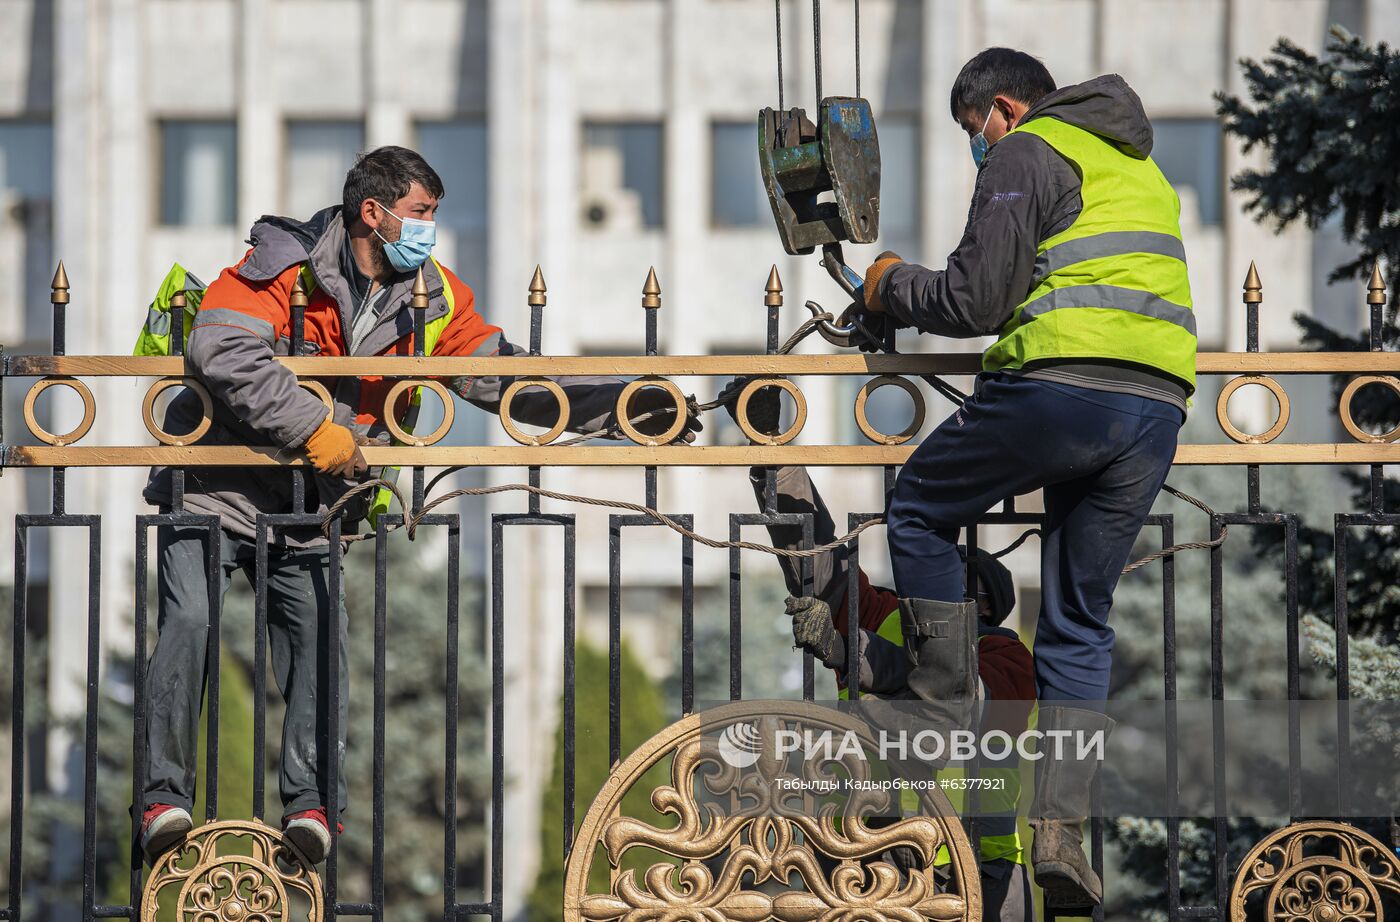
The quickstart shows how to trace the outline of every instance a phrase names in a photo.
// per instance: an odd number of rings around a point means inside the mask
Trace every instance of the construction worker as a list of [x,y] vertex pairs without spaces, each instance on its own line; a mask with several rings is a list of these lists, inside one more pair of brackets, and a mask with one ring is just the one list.
[[[858,573],[857,630],[851,631],[849,613],[849,553],[844,546],[811,559],[812,595],[807,594],[799,558],[777,557],[790,595],[786,602],[795,644],[835,673],[842,698],[847,696],[848,643],[857,642],[860,693],[894,700],[911,698],[908,680],[911,667],[903,645],[899,600],[894,591],[873,585],[862,568]],[[1014,630],[1001,626],[1016,604],[1013,576],[1000,561],[979,550],[977,557],[979,619],[977,623],[979,699],[1003,702],[988,712],[987,721],[1014,737],[1026,730],[1034,695],[1034,666],[1031,654]],[[1014,755],[1004,763],[983,766],[982,776],[1006,780],[1005,790],[981,795],[976,823],[979,832],[983,918],[989,922],[1033,922],[1032,897],[1016,820],[1020,789],[1018,763]],[[776,513],[811,515],[813,543],[824,546],[837,538],[832,516],[804,467],[783,467],[776,469]],[[779,392],[769,387],[756,392],[748,403],[748,420],[762,432],[779,432]],[[768,532],[775,548],[796,549],[803,547],[803,529],[796,525],[768,525]],[[764,504],[765,469],[750,469],[750,480],[760,507]],[[735,415],[735,399],[746,379],[737,379],[721,393],[727,411]],[[890,858],[908,869],[913,866],[913,854],[899,849]],[[906,812],[918,812],[917,797],[904,797]],[[946,865],[946,852],[937,861]]]
[[[413,355],[412,288],[420,268],[429,290],[424,349],[435,356],[512,355],[522,352],[476,312],[471,289],[430,256],[435,239],[434,215],[445,190],[438,175],[415,151],[385,146],[361,156],[346,175],[342,203],[323,209],[305,221],[265,216],[252,227],[249,252],[208,287],[193,321],[186,348],[189,368],[214,398],[213,424],[199,444],[270,445],[289,455],[302,453],[315,472],[303,509],[294,509],[288,474],[251,468],[195,469],[186,473],[184,510],[219,517],[221,594],[236,569],[251,577],[255,561],[255,520],[260,513],[323,513],[368,473],[359,445],[384,436],[388,381],[378,377],[325,379],[335,406],[331,410],[273,357],[290,352],[292,290],[299,278],[308,294],[303,354],[327,356]],[[274,676],[286,701],[280,782],[285,837],[315,864],[323,859],[331,843],[326,804],[333,775],[341,810],[348,804],[343,770],[347,693],[345,598],[329,599],[329,548],[318,526],[282,530],[273,536],[267,571],[268,627]],[[196,740],[205,678],[210,589],[207,582],[204,528],[166,527],[159,535],[159,637],[149,666],[148,765],[140,839],[152,860],[188,833],[194,792]],[[569,398],[568,428],[588,430],[612,425],[621,380],[574,377],[561,382]],[[324,698],[332,610],[340,617],[340,728],[335,769],[329,770]],[[497,411],[508,377],[462,377],[446,382],[456,395],[489,411]],[[548,427],[558,416],[554,398],[540,389],[522,391],[511,408],[515,420]],[[202,415],[199,401],[187,390],[169,404],[166,431],[190,431]],[[645,388],[627,409],[633,415],[662,410],[644,426],[670,424],[676,412],[668,396]],[[172,506],[171,471],[154,469],[145,492],[146,500],[167,510]],[[350,523],[367,512],[368,493],[346,508]],[[406,397],[392,411],[403,420],[417,410]],[[701,425],[692,417],[679,437],[691,442]]]
[[[951,89],[951,114],[968,134],[979,177],[963,238],[941,272],[908,263],[884,253],[865,274],[864,305],[874,319],[947,337],[997,336],[986,352],[974,396],[920,444],[899,475],[888,506],[888,538],[906,641],[914,666],[908,683],[923,698],[961,711],[977,685],[967,655],[976,631],[976,603],[966,600],[957,531],[1005,498],[1043,489],[1045,513],[1041,602],[1035,647],[1040,729],[1107,734],[1113,726],[1101,709],[1108,691],[1114,634],[1107,622],[1115,584],[1171,465],[1195,376],[1196,330],[1174,190],[1151,159],[1153,129],[1135,92],[1116,74],[1059,89],[1042,63],[1020,51],[992,47],[966,63]],[[1032,812],[1034,874],[1054,909],[1085,909],[1101,902],[1102,886],[1083,854],[1081,822],[1090,812],[1090,786],[1097,762],[1041,760]]]

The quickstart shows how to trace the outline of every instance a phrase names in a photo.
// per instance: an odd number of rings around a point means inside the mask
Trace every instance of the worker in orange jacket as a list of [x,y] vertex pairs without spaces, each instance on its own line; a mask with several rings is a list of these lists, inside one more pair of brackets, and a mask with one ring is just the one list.
[[[303,221],[266,215],[252,227],[249,252],[208,287],[193,320],[186,348],[189,367],[213,397],[213,423],[198,444],[267,445],[288,456],[303,455],[315,472],[302,509],[293,509],[290,477],[256,468],[199,468],[187,472],[183,510],[220,517],[220,593],[236,569],[252,576],[260,514],[323,513],[368,475],[360,445],[385,436],[390,412],[406,427],[416,411],[407,396],[385,408],[391,382],[372,376],[325,378],[334,406],[329,407],[276,358],[290,353],[293,336],[290,303],[297,280],[308,294],[301,354],[327,356],[413,355],[416,347],[411,292],[420,269],[428,288],[424,353],[439,356],[508,356],[522,353],[475,310],[472,289],[432,257],[435,212],[445,191],[439,176],[415,151],[384,146],[361,156],[346,175],[342,201]],[[280,783],[285,837],[314,863],[323,859],[332,842],[326,805],[333,777],[341,812],[348,803],[343,771],[347,692],[344,591],[334,605],[340,616],[340,732],[334,771],[329,767],[323,681],[330,647],[329,548],[318,527],[280,529],[269,553],[267,577],[269,639],[274,676],[286,702]],[[166,527],[159,535],[159,637],[149,667],[148,776],[141,810],[141,844],[152,861],[190,832],[195,780],[195,750],[205,677],[210,593],[202,527]],[[575,377],[559,382],[569,398],[568,429],[613,428],[622,380]],[[456,395],[490,412],[498,411],[508,376],[457,377],[446,383]],[[553,396],[536,388],[517,395],[511,415],[521,422],[550,426],[559,413]],[[629,416],[658,412],[642,426],[669,427],[677,411],[665,393],[645,388],[628,405]],[[204,415],[198,398],[187,389],[171,402],[165,418],[166,431],[190,431]],[[166,512],[175,504],[170,470],[153,469],[144,497]],[[349,529],[369,510],[367,492],[344,509]],[[690,413],[679,438],[692,441],[701,424]]]

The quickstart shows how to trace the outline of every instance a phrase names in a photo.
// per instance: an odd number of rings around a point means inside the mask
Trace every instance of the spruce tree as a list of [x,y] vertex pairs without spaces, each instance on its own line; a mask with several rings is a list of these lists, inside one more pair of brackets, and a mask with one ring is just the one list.
[[[1217,93],[1218,110],[1226,131],[1243,142],[1245,151],[1262,147],[1268,162],[1261,168],[1244,170],[1232,179],[1232,190],[1246,194],[1245,210],[1281,230],[1300,221],[1314,229],[1337,217],[1346,240],[1357,248],[1357,258],[1333,269],[1330,279],[1369,278],[1378,290],[1385,269],[1400,266],[1400,126],[1400,55],[1383,44],[1372,46],[1336,28],[1321,57],[1281,38],[1265,61],[1242,61],[1248,99]],[[1351,697],[1393,698],[1400,678],[1400,659],[1393,645],[1400,629],[1400,553],[1388,528],[1357,528],[1349,532],[1346,577],[1351,643]],[[1335,554],[1333,523],[1305,517],[1299,529],[1299,584],[1303,642],[1304,696],[1325,695],[1337,669],[1334,616]],[[1143,919],[1165,919],[1166,826],[1161,820],[1125,818],[1110,824],[1109,837],[1119,854],[1123,871],[1135,879],[1130,905]],[[1213,901],[1214,883],[1209,873],[1215,838],[1209,823],[1183,823],[1181,899],[1184,905],[1207,905]],[[1371,331],[1338,331],[1303,313],[1295,316],[1305,348],[1333,352],[1371,349]],[[1400,422],[1400,403],[1388,388],[1363,388],[1352,402],[1353,418],[1370,432],[1388,431]],[[1250,539],[1265,568],[1275,571],[1283,564],[1283,535],[1279,529],[1251,529]],[[1270,829],[1252,819],[1229,821],[1231,866]],[[1370,509],[1370,478],[1361,472],[1344,471],[1355,512]],[[1380,346],[1392,351],[1400,340],[1393,297],[1380,327]],[[1396,510],[1400,483],[1389,478],[1383,482],[1384,510]],[[1358,823],[1369,832],[1389,839],[1392,825],[1388,818]],[[1396,742],[1390,739],[1373,741],[1377,758],[1395,759]],[[1260,599],[1282,612],[1282,599],[1277,591]],[[1350,376],[1337,376],[1332,385],[1338,398]]]

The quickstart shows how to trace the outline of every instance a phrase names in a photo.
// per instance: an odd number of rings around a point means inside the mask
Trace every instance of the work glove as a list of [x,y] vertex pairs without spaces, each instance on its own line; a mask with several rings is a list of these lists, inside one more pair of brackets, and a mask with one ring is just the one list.
[[886,311],[886,306],[878,294],[880,281],[889,269],[904,262],[902,258],[891,251],[885,251],[880,254],[875,261],[866,271],[863,291],[866,310],[872,313],[882,313]]
[[307,440],[304,447],[312,466],[319,472],[350,479],[367,470],[367,464],[359,448],[355,435],[347,427],[336,424],[329,415]]
[[793,638],[797,646],[811,653],[819,661],[828,667],[839,668],[845,652],[845,646],[835,629],[830,606],[820,599],[812,597],[788,597],[786,601],[786,612],[792,619]]
[[[766,434],[775,435],[781,431],[781,393],[775,386],[758,389],[748,402],[747,411],[749,421],[756,430]],[[738,419],[737,405],[740,392],[753,378],[749,376],[735,377],[716,397],[737,425]]]
[[[628,417],[640,432],[649,435],[659,435],[671,427],[675,421],[676,411],[675,403],[670,394],[660,388],[648,386],[634,393],[627,408]],[[686,398],[687,423],[673,441],[693,443],[698,432],[703,431],[703,424],[700,420],[698,402],[693,394]],[[638,423],[638,418],[653,412],[658,414]]]
[[[893,321],[892,315],[884,313],[873,313],[863,310],[855,311],[853,306],[851,314],[869,336],[856,336],[856,343],[860,351],[871,353],[883,352],[887,329]],[[850,318],[843,315],[842,322],[848,322]]]

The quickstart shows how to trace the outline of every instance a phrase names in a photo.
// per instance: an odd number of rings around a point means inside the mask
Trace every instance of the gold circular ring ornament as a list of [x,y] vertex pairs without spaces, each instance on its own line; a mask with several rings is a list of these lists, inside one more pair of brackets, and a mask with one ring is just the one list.
[[[654,376],[647,376],[630,381],[619,394],[615,412],[619,428],[635,443],[650,447],[668,444],[683,432],[688,420],[688,410],[686,398],[677,385],[665,378]],[[665,391],[672,399],[676,412],[676,419],[664,432],[654,435],[645,434],[633,424],[627,409],[634,395],[647,388],[656,388]]]
[[[909,441],[919,432],[925,422],[926,408],[923,396],[912,382],[902,376],[892,375],[882,375],[867,382],[858,390],[854,412],[857,425],[861,432],[874,443],[886,445],[898,445]],[[913,401],[914,415],[910,423],[902,432],[895,434],[881,432],[870,423],[867,414],[867,406],[870,396],[876,391],[885,386],[896,386],[908,393]]]
[[1389,443],[1400,437],[1400,425],[1385,433],[1379,434],[1371,434],[1360,428],[1353,418],[1351,410],[1351,402],[1358,391],[1367,385],[1378,384],[1387,386],[1400,397],[1400,380],[1393,376],[1373,375],[1362,375],[1352,380],[1343,391],[1339,403],[1339,416],[1344,427],[1358,442],[1369,443]]
[[[1282,387],[1274,378],[1264,375],[1247,375],[1233,378],[1222,389],[1217,400],[1216,413],[1218,422],[1223,432],[1235,442],[1243,444],[1263,444],[1271,442],[1283,432],[1290,418],[1290,400]],[[1250,434],[1238,429],[1228,418],[1228,403],[1234,392],[1247,385],[1259,385],[1271,392],[1277,401],[1278,417],[1272,426],[1262,433]]]
[[[167,377],[155,381],[147,392],[143,402],[142,412],[144,425],[153,437],[163,444],[171,446],[186,446],[197,442],[212,426],[213,404],[207,388],[198,380],[192,377]],[[202,416],[198,424],[188,433],[177,435],[166,432],[154,419],[155,402],[158,396],[166,390],[175,387],[187,387],[200,399]]]
[[[30,433],[47,444],[60,447],[75,443],[87,434],[95,419],[95,400],[89,388],[78,379],[64,376],[57,376],[38,380],[29,390],[23,404],[23,416]],[[84,403],[84,416],[75,428],[66,433],[60,434],[51,433],[39,424],[35,416],[35,405],[38,397],[44,390],[54,386],[64,386],[77,393]]]
[[[508,386],[501,399],[498,414],[503,427],[508,435],[519,444],[530,446],[538,446],[547,444],[553,441],[565,430],[570,413],[570,402],[564,390],[557,382],[542,378],[518,379]],[[539,387],[545,389],[555,397],[559,410],[559,415],[553,426],[540,435],[531,435],[524,432],[517,426],[510,414],[511,405],[518,392],[530,387]]]
[[309,379],[300,381],[298,383],[300,387],[314,394],[334,413],[335,408],[334,401],[330,392],[326,386],[318,381]]
[[295,846],[283,840],[280,831],[257,821],[222,821],[198,826],[184,841],[167,851],[154,863],[143,890],[140,908],[140,922],[171,918],[219,922],[321,922],[325,917],[322,883],[315,870]]
[[[450,430],[455,417],[455,409],[452,396],[445,386],[435,379],[406,379],[396,382],[385,397],[384,418],[386,426],[392,435],[399,443],[416,447],[425,447],[440,441]],[[399,397],[412,387],[420,387],[433,392],[440,398],[444,409],[443,419],[437,429],[427,435],[410,433],[401,426],[395,417],[393,409]]]
[[[804,395],[799,388],[788,379],[779,377],[752,378],[741,390],[736,403],[736,420],[741,430],[752,442],[767,445],[782,445],[791,442],[803,429],[807,420],[807,406]],[[775,435],[760,432],[748,418],[748,402],[760,389],[774,387],[792,396],[795,407],[795,417],[791,427]]]

